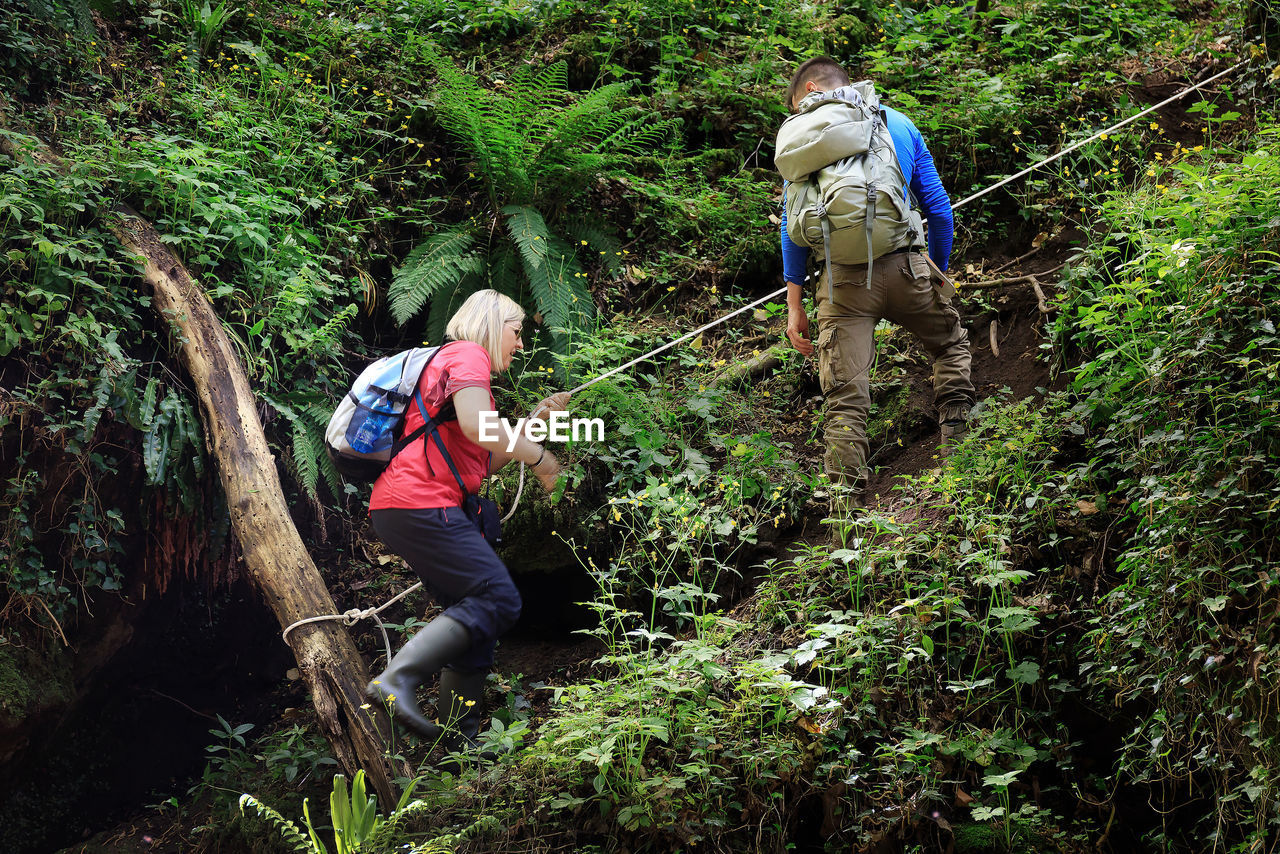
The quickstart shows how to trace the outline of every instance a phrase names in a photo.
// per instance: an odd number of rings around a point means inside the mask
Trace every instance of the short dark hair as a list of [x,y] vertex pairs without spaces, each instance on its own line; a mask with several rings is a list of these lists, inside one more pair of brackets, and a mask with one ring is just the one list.
[[787,109],[792,110],[799,99],[803,98],[805,84],[809,82],[817,83],[827,90],[850,84],[851,80],[846,70],[835,60],[827,56],[819,56],[808,60],[799,66],[794,73],[789,84],[787,96]]

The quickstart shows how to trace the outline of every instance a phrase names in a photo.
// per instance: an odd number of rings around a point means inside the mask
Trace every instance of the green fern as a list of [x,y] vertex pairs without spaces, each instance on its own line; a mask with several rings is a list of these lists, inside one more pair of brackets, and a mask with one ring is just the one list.
[[332,404],[326,401],[312,400],[296,404],[262,393],[267,402],[289,422],[292,436],[291,458],[294,474],[308,495],[314,498],[318,495],[317,489],[321,475],[334,496],[342,496],[344,492],[341,477],[329,457],[325,447],[324,436],[332,410]]
[[318,446],[306,420],[302,418],[293,418],[291,422],[293,437],[292,449],[294,461],[301,484],[309,495],[315,496],[320,472],[319,461],[323,452],[322,439]]
[[[426,815],[432,812],[432,807],[422,800],[407,802],[402,798],[403,806],[399,807],[379,825],[365,843],[370,851],[390,850],[400,842],[404,827],[410,819]],[[416,849],[421,854],[434,850],[443,852],[452,851],[452,847],[431,847],[429,842],[427,847]]]
[[398,322],[402,324],[415,315],[432,296],[442,290],[454,289],[469,275],[480,275],[483,271],[483,263],[480,257],[470,251],[475,242],[475,236],[464,227],[431,235],[411,252],[393,278],[389,293],[391,312]]
[[308,352],[323,352],[334,346],[350,321],[358,314],[359,310],[355,304],[348,304],[334,313],[321,327],[308,335],[306,348]]
[[392,284],[391,307],[397,322],[404,323],[431,301],[428,335],[436,341],[453,306],[487,279],[488,285],[519,300],[550,328],[555,351],[564,352],[573,330],[590,322],[595,314],[583,260],[600,261],[607,275],[617,275],[618,245],[597,225],[588,225],[580,201],[597,180],[670,136],[675,124],[655,121],[645,111],[625,106],[630,90],[627,83],[613,83],[585,93],[569,92],[567,66],[563,61],[537,70],[522,65],[493,92],[459,69],[427,41],[417,45],[438,78],[431,105],[439,125],[473,159],[473,174],[483,183],[491,208],[469,222],[430,236],[411,253]]
[[536,305],[559,345],[566,344],[565,338],[572,329],[579,328],[592,315],[592,305],[582,269],[572,249],[566,242],[552,234],[540,214],[534,209],[523,206],[506,206],[501,212],[507,216],[507,230],[519,250],[521,261]]
[[292,850],[312,854],[325,854],[322,848],[317,850],[308,838],[304,836],[296,824],[285,818],[273,808],[262,803],[249,794],[245,793],[239,798],[239,807],[243,815],[247,806],[252,806],[256,811],[257,815],[271,823],[280,834],[285,843],[292,846]]

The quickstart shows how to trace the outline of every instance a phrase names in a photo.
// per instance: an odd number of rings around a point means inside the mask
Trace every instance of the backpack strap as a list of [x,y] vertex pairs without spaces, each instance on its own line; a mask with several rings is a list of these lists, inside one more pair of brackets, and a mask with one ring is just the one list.
[[828,281],[828,302],[834,305],[834,298],[832,274],[830,227],[828,215],[825,207],[819,198],[817,209],[822,227],[824,251]]
[[430,416],[422,399],[420,391],[415,391],[414,400],[424,420],[423,426],[415,430],[404,442],[413,442],[419,436],[423,436],[423,443],[424,456],[427,460],[429,471],[428,442],[433,440],[457,483],[465,503],[467,497],[473,494],[467,489],[458,469],[439,432],[440,425],[457,419],[455,404],[451,399],[439,409],[435,416]]
[[[431,420],[423,409],[424,425],[416,429],[412,433],[397,440],[393,446],[388,462],[425,433]],[[456,418],[456,413],[451,400],[446,406],[442,407],[436,417],[437,423],[443,423]],[[447,345],[441,344],[427,359],[423,366],[415,385],[414,397],[418,397],[417,385],[433,360]]]
[[415,436],[424,433],[424,457],[428,451],[427,441],[433,440],[458,484],[464,498],[471,493],[466,488],[459,471],[440,435],[438,428],[440,422],[436,419],[449,409],[450,420],[456,419],[456,414],[451,400],[436,416],[428,416],[426,408],[419,393],[415,393],[415,401],[424,420],[424,425],[419,431],[415,431]]
[[[874,183],[868,183],[864,230],[866,239],[868,260],[867,267],[866,287],[870,290],[872,283],[872,277],[874,261],[873,240],[873,230],[878,191]],[[875,159],[875,145],[877,133],[884,127],[882,123],[883,112],[876,108],[874,115],[869,146],[864,156]],[[890,135],[890,147],[892,151],[892,139]]]

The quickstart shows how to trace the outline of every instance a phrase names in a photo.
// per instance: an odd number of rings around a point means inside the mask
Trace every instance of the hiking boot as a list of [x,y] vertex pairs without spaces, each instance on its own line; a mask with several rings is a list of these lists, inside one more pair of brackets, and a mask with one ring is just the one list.
[[954,448],[968,432],[969,407],[965,405],[952,405],[942,410],[939,417],[940,435],[939,455],[944,459],[949,456]]
[[372,703],[388,711],[394,720],[428,741],[436,741],[442,736],[442,728],[423,714],[416,697],[416,689],[431,676],[439,672],[450,662],[466,652],[471,646],[470,632],[462,623],[442,614],[417,632],[392,659],[386,670],[367,685],[365,694]]

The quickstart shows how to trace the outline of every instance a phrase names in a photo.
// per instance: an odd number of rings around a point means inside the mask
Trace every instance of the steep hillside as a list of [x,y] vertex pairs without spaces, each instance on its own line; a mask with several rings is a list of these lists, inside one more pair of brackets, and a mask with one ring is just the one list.
[[[790,69],[827,52],[876,84],[923,131],[954,201],[1085,139],[1081,149],[958,210],[954,259],[982,403],[972,433],[948,461],[938,460],[928,361],[899,329],[877,332],[870,501],[851,544],[830,546],[821,469],[821,401],[813,365],[781,345],[786,307],[770,302],[577,395],[575,411],[605,419],[607,441],[570,443],[567,485],[552,499],[524,494],[503,549],[527,603],[489,685],[497,763],[443,775],[430,744],[394,743],[418,785],[370,851],[1014,851],[1261,850],[1273,841],[1279,767],[1273,731],[1276,448],[1277,156],[1269,13],[1226,6],[1126,2],[801,5],[400,0],[260,3],[0,0],[1,163],[0,496],[0,848],[17,851],[298,850],[281,815],[331,836],[335,764],[272,615],[249,580],[192,387],[132,258],[105,224],[121,201],[151,220],[203,289],[245,367],[298,525],[340,610],[381,604],[414,580],[367,528],[367,487],[343,483],[322,451],[320,431],[355,370],[378,354],[441,337],[444,320],[470,290],[494,285],[529,308],[535,345],[502,392],[501,407],[518,412],[774,290],[781,284],[772,142]],[[1095,132],[1245,59],[1245,66],[1196,95],[1101,137]],[[394,642],[436,607],[419,593],[382,614]],[[350,630],[370,662],[382,654],[383,635],[367,620]],[[28,154],[44,146],[62,156],[65,171]],[[238,804],[246,790],[279,815]],[[492,489],[509,504],[516,474]]]

